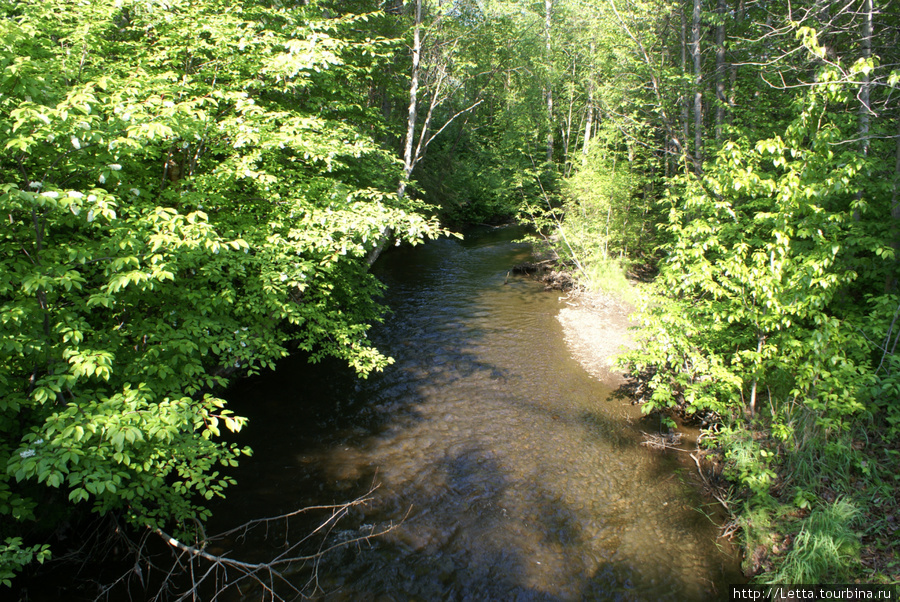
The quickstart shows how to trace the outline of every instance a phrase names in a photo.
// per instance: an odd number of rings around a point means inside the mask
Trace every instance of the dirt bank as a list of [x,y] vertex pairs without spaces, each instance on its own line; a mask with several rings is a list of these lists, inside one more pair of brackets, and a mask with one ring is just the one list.
[[590,374],[609,385],[615,387],[624,383],[625,379],[621,371],[614,369],[612,362],[613,356],[635,346],[630,327],[636,325],[629,320],[629,315],[635,310],[630,305],[608,294],[576,291],[569,293],[566,299],[566,307],[561,310],[558,317],[563,327],[566,340],[574,356]]

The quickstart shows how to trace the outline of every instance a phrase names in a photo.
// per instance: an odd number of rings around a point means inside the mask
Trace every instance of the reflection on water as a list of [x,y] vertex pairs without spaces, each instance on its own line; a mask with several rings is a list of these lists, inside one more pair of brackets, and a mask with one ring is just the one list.
[[609,390],[586,374],[568,354],[556,316],[561,304],[558,293],[546,293],[538,283],[506,275],[513,265],[529,258],[528,246],[511,242],[518,232],[505,229],[480,232],[463,242],[447,239],[386,255],[374,268],[386,285],[392,314],[371,336],[397,362],[383,373],[361,382],[333,363],[311,367],[296,359],[285,363],[276,374],[243,384],[233,395],[237,409],[251,417],[248,436],[256,454],[243,465],[225,507],[217,509],[218,520],[236,522],[309,504],[345,501],[364,491],[375,477],[381,484],[371,505],[347,518],[338,528],[345,532],[403,522],[400,527],[369,545],[349,550],[319,568],[319,583],[331,599],[707,600],[727,597],[725,585],[737,578],[735,559],[718,549],[715,526],[698,509],[702,504],[676,459],[646,450],[626,420],[621,401],[608,401]]

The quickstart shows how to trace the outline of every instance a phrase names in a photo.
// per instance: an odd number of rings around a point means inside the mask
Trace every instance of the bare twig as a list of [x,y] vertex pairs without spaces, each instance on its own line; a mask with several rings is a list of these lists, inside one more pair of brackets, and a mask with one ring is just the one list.
[[698,446],[697,454],[691,453],[690,456],[694,461],[697,467],[698,472],[707,490],[720,504],[729,514],[733,516],[733,512],[728,499],[733,491],[730,486],[726,491],[710,482],[700,463],[700,451]]
[[[336,550],[369,541],[396,529],[405,519],[379,527],[369,526],[352,532],[352,537],[329,538],[337,523],[349,514],[350,509],[370,503],[378,485],[374,484],[366,493],[347,503],[307,507],[277,516],[255,519],[216,535],[208,537],[199,528],[197,543],[187,543],[158,527],[149,527],[137,545],[129,540],[128,545],[135,557],[134,567],[111,583],[102,587],[100,597],[109,597],[113,590],[129,580],[135,580],[145,592],[151,581],[149,571],[155,568],[161,577],[161,582],[153,580],[157,592],[145,598],[155,600],[215,600],[232,588],[254,587],[265,600],[284,600],[310,597],[321,591],[318,578],[318,569],[323,559]],[[230,557],[230,551],[211,553],[212,546],[230,540],[243,540],[254,529],[263,527],[267,538],[269,525],[280,521],[286,522],[284,549],[274,557],[258,563]],[[290,520],[304,514],[323,511],[330,513],[319,525],[293,542],[289,541],[288,529]],[[174,554],[169,568],[163,569],[151,562],[145,547],[149,534],[156,534]],[[290,578],[305,568],[311,575],[302,584]],[[247,597],[244,589],[240,595]]]
[[644,440],[640,445],[660,450],[665,449],[685,452],[677,446],[681,443],[682,433],[678,432],[674,432],[663,435],[661,434],[653,434],[642,432]]

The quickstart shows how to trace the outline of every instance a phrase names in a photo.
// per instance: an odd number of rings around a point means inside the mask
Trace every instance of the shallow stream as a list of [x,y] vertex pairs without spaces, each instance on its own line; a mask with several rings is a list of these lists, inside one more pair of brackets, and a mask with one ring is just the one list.
[[569,354],[556,316],[565,300],[531,280],[507,274],[514,265],[530,259],[530,247],[513,241],[522,232],[508,227],[472,233],[463,241],[444,239],[418,247],[397,249],[380,259],[373,271],[388,286],[386,300],[393,313],[370,334],[379,348],[397,361],[383,373],[362,381],[331,361],[311,367],[301,358],[286,360],[276,373],[241,383],[231,393],[236,409],[252,419],[241,441],[254,447],[254,457],[244,461],[225,504],[216,508],[217,522],[234,523],[307,505],[347,501],[379,481],[371,504],[350,514],[332,533],[333,538],[402,522],[395,530],[371,542],[328,556],[318,569],[318,584],[330,599],[363,600],[711,600],[727,598],[726,585],[738,578],[736,556],[717,542],[717,529],[696,489],[690,469],[676,457],[642,448],[636,411],[587,374]]

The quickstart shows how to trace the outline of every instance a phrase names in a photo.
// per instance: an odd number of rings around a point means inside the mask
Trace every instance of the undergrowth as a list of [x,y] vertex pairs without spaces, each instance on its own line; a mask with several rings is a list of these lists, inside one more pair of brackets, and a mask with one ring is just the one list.
[[722,428],[708,439],[715,446],[714,453],[724,464],[725,476],[743,487],[739,500],[735,500],[735,521],[740,526],[744,556],[742,568],[752,582],[763,584],[900,583],[900,502],[897,498],[900,476],[897,471],[900,454],[895,437],[871,424],[835,433],[824,430],[813,421],[804,418],[787,441],[772,435],[771,425],[757,420],[751,429]]
[[606,293],[633,305],[637,300],[634,288],[628,277],[629,263],[625,259],[615,258],[603,258],[589,264],[577,276],[578,282],[589,291]]

